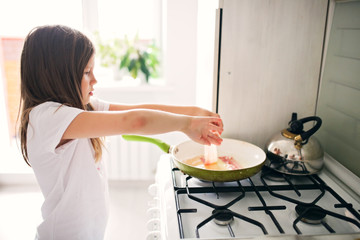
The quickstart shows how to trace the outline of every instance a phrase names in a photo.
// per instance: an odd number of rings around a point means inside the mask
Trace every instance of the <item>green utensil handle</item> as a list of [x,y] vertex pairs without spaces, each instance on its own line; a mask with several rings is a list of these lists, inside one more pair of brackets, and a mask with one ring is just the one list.
[[122,135],[123,139],[124,139],[128,141],[133,141],[148,142],[156,145],[162,150],[166,153],[169,153],[170,147],[171,146],[162,141],[158,139],[143,136],[135,135]]

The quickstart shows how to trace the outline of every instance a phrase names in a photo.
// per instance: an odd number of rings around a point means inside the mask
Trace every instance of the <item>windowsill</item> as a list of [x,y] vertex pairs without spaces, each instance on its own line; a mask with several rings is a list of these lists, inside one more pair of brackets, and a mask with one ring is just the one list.
[[175,87],[169,86],[157,85],[145,84],[130,86],[132,85],[125,85],[120,83],[114,82],[111,82],[107,83],[97,84],[94,89],[105,90],[113,90],[127,92],[150,92],[154,91],[161,92],[173,91]]
[[175,87],[169,85],[165,83],[165,80],[161,79],[155,79],[157,80],[150,79],[150,83],[141,83],[141,79],[136,79],[128,78],[130,79],[118,80],[110,80],[100,81],[95,85],[95,89],[104,90],[106,91],[111,90],[115,90],[118,92],[166,92],[173,91]]
[[165,79],[161,77],[159,78],[150,78],[148,83],[144,82],[146,81],[140,77],[134,79],[130,76],[126,75],[122,75],[121,79],[116,79],[114,73],[111,69],[102,67],[103,66],[97,66],[96,70],[94,73],[98,82],[95,86],[95,92],[98,88],[98,90],[107,92],[111,92],[114,90],[117,92],[128,92],[132,93],[133,92],[137,93],[146,92],[166,92],[175,90],[174,86],[169,85],[169,82]]

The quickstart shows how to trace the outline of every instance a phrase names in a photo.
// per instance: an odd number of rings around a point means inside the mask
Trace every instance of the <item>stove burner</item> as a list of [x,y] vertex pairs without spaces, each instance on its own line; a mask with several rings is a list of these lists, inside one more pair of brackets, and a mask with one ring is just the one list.
[[301,215],[306,211],[305,215],[302,216],[301,221],[306,223],[313,224],[320,224],[325,217],[326,215],[322,208],[316,205],[309,206],[301,205],[297,205],[295,208],[296,211],[298,215]]
[[225,226],[231,223],[234,219],[233,215],[230,210],[225,209],[223,210],[218,210],[214,209],[212,213],[214,216],[216,213],[216,217],[214,218],[214,222],[219,225],[224,226]]
[[265,165],[262,169],[262,177],[263,177],[269,180],[279,182],[284,182],[285,180],[285,179],[282,173],[276,171],[266,166]]

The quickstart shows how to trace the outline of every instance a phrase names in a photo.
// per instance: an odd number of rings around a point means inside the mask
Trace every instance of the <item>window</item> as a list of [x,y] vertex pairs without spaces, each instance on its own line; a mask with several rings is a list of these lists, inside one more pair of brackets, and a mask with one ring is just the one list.
[[25,37],[28,32],[35,26],[47,24],[62,24],[82,30],[82,4],[81,0],[64,0],[60,1],[38,0],[29,1],[23,0],[9,0],[1,2],[0,11],[0,35],[4,36],[4,35],[8,36]]
[[[114,43],[114,39],[123,41],[127,38],[130,42],[136,38],[139,40],[133,46],[142,45],[141,47],[154,44],[159,50],[161,43],[161,0],[134,0],[130,1],[126,0],[102,0],[97,2],[97,9],[98,21],[93,23],[96,27],[102,41],[111,45]],[[101,67],[101,52],[97,56],[96,75],[102,79],[101,84],[108,82],[113,82],[119,69],[120,62],[118,60],[110,69],[109,66],[105,69]],[[124,53],[124,47],[117,48],[117,52],[121,57]],[[153,83],[164,83],[157,76],[156,80],[150,79]],[[129,74],[125,67],[125,77],[120,74],[120,77],[124,80]],[[156,55],[159,61],[161,57],[161,51],[157,51]],[[158,66],[157,73],[160,74],[160,66]],[[139,76],[144,76],[140,71]],[[92,26],[92,30],[95,30],[95,26]],[[123,85],[127,83],[122,80]],[[132,78],[130,81],[135,82]],[[98,46],[98,51],[101,51]],[[86,0],[90,2],[92,0]]]
[[123,37],[126,35],[133,39],[137,33],[141,39],[153,39],[160,40],[160,14],[159,12],[160,0],[134,0],[130,1],[126,0],[102,0],[98,2],[98,8],[99,30],[101,34],[107,37],[114,37],[112,36]]
[[[9,124],[2,124],[0,131],[0,144],[6,152],[2,153],[4,157],[0,159],[0,172],[32,172],[22,160],[15,134],[14,127],[18,110],[20,93],[20,55],[22,47],[22,42],[30,30],[37,26],[49,24],[60,24],[70,26],[86,33],[91,36],[95,31],[99,32],[101,38],[107,39],[116,38],[123,38],[126,36],[131,39],[138,35],[139,39],[155,41],[158,46],[160,45],[161,33],[161,0],[60,0],[35,0],[31,1],[23,0],[9,0],[0,2],[0,114],[0,122]],[[110,82],[113,80],[111,76],[105,74],[106,78]],[[106,71],[98,66],[95,67],[96,71]]]

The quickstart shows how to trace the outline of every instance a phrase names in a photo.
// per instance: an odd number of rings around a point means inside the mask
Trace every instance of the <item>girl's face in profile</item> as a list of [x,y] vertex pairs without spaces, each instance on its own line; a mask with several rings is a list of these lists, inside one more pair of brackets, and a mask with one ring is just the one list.
[[97,82],[93,72],[94,68],[95,59],[95,55],[93,55],[90,59],[86,67],[85,67],[81,83],[81,89],[83,105],[85,105],[89,103],[90,101],[90,97],[93,96],[93,92],[92,91],[94,90],[93,85],[95,85]]

